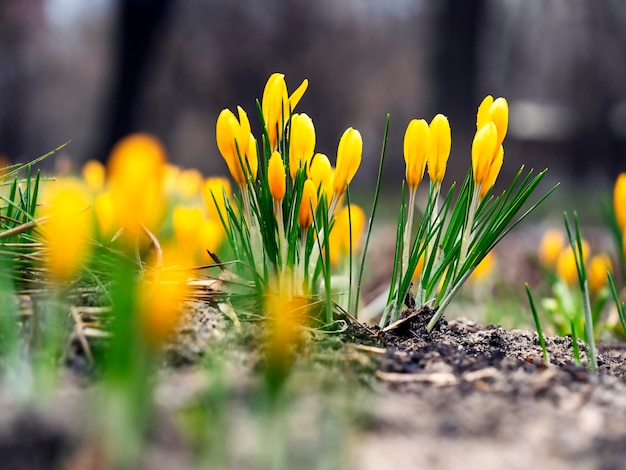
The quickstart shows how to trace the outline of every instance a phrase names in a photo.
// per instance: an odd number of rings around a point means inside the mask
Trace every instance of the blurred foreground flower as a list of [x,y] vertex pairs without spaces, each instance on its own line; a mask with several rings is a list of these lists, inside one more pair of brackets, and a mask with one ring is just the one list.
[[44,196],[44,205],[40,214],[47,218],[43,223],[42,228],[46,249],[45,263],[51,277],[60,282],[67,282],[74,278],[86,260],[90,249],[90,240],[93,230],[92,216],[89,211],[90,197],[87,189],[75,180],[60,180],[50,184]]
[[138,309],[139,313],[139,327],[145,341],[151,347],[157,347],[161,345],[171,336],[180,318],[183,304],[191,291],[187,282],[191,273],[179,267],[184,265],[185,259],[181,259],[177,252],[171,253],[166,252],[163,257],[171,263],[169,267],[153,267],[147,275],[143,277],[139,285]]
[[108,162],[109,183],[116,215],[121,225],[125,227],[130,233],[136,235],[141,232],[143,226],[153,233],[159,227],[166,206],[163,187],[166,152],[160,141],[156,137],[146,134],[133,134],[119,141],[113,149]]

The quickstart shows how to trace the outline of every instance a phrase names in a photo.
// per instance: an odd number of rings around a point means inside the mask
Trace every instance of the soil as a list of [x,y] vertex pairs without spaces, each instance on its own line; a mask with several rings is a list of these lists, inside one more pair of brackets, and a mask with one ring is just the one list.
[[[424,330],[431,311],[406,311],[407,320],[387,332],[352,324],[341,335],[312,337],[311,332],[302,332],[308,339],[301,345],[292,380],[286,433],[280,435],[288,455],[282,468],[393,469],[526,469],[530,468],[573,469],[617,469],[626,467],[626,346],[599,346],[599,372],[591,373],[585,367],[584,344],[580,343],[583,365],[573,364],[571,338],[547,337],[550,365],[545,365],[536,332],[521,330],[506,331],[496,326],[481,326],[469,320],[441,321],[430,335]],[[208,389],[211,378],[207,378],[205,362],[220,350],[228,360],[225,373],[229,378],[225,411],[229,424],[222,433],[228,455],[221,466],[205,466],[200,468],[272,468],[258,457],[259,441],[253,430],[270,435],[252,402],[254,395],[253,376],[262,363],[258,348],[262,328],[251,323],[236,327],[219,310],[199,302],[187,305],[187,315],[168,351],[154,392],[159,416],[151,431],[141,469],[191,469],[191,445],[176,425],[182,410],[188,410]],[[106,468],[88,451],[94,442],[84,437],[84,422],[76,418],[89,410],[97,379],[84,380],[84,360],[80,367],[68,366],[66,384],[46,409],[36,409],[8,398],[7,383],[0,390],[0,469],[64,468],[73,470]]]

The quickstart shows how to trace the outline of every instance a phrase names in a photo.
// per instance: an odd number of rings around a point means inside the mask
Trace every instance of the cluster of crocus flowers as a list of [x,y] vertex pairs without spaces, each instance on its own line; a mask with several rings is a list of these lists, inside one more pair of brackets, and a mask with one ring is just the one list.
[[[254,141],[246,112],[238,106],[238,118],[226,108],[219,114],[216,130],[217,146],[239,188],[245,224],[236,223],[237,236],[229,237],[232,244],[239,237],[248,238],[246,251],[253,259],[247,260],[261,272],[267,271],[266,265],[272,265],[275,273],[282,273],[279,279],[288,275],[294,276],[295,284],[311,282],[306,276],[313,273],[326,237],[334,224],[334,212],[341,209],[346,191],[360,165],[363,149],[363,141],[359,131],[350,127],[343,133],[337,148],[336,165],[334,169],[327,155],[316,151],[316,135],[313,120],[307,114],[293,112],[309,84],[306,80],[289,96],[283,74],[271,74],[266,84],[261,105],[264,127],[259,148],[264,150],[258,159],[249,143]],[[326,215],[320,218],[318,207],[323,205]],[[228,219],[224,217],[225,230],[229,230]],[[258,165],[264,170],[257,175]],[[328,223],[327,227],[322,226],[322,219]],[[303,292],[309,290],[305,288],[296,291]],[[299,249],[294,248],[297,240]],[[243,251],[233,247],[236,252]],[[223,206],[220,211],[225,215]],[[241,151],[248,148],[250,152]]]

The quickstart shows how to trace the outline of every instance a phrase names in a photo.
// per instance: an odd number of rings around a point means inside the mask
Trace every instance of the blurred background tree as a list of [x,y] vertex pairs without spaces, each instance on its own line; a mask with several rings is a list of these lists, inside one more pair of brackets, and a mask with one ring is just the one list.
[[431,119],[437,111],[449,115],[453,134],[451,173],[457,180],[467,168],[476,107],[484,95],[507,96],[512,109],[504,172],[512,174],[522,161],[537,168],[550,167],[554,178],[592,184],[608,184],[619,170],[626,170],[626,3],[619,0],[472,1],[379,0],[244,0],[236,2],[213,0],[5,0],[0,3],[0,152],[16,162],[37,156],[70,138],[74,141],[67,151],[76,164],[91,158],[104,158],[116,138],[135,130],[154,132],[163,139],[174,162],[215,174],[227,171],[217,152],[214,137],[215,120],[221,108],[241,105],[254,117],[254,99],[261,96],[266,78],[274,71],[284,72],[291,88],[307,77],[311,82],[300,109],[313,117],[318,136],[318,150],[334,158],[339,136],[350,125],[362,131],[365,145],[363,168],[356,181],[373,182],[386,112],[392,115],[387,182],[396,185],[402,174],[401,144],[405,126],[412,117]]

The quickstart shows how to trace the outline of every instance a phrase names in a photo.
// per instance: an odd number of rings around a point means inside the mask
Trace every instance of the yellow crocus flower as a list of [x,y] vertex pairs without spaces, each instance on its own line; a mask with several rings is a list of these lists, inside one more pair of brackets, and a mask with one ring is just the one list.
[[89,239],[93,233],[92,217],[88,210],[90,202],[89,194],[85,187],[76,181],[72,180],[60,180],[50,184],[46,190],[43,199],[42,216],[47,217],[41,228],[46,249],[45,256],[45,263],[52,279],[59,282],[67,282],[74,278],[86,260],[90,249]]
[[441,184],[445,174],[447,163],[451,149],[451,132],[449,123],[447,117],[441,114],[437,114],[433,119],[429,125],[430,133],[430,145],[428,151],[427,161],[428,165],[428,171],[430,179],[433,184]]
[[504,154],[504,150],[501,144],[495,158],[491,164],[485,181],[482,186],[480,193],[480,199],[484,198],[486,194],[493,186],[501,169],[503,162]]
[[83,165],[82,170],[82,175],[85,182],[88,188],[93,192],[98,192],[102,190],[105,182],[106,170],[103,164],[98,161],[94,160],[89,160]]
[[406,181],[411,191],[414,191],[422,180],[426,165],[428,152],[430,144],[430,132],[429,127],[425,120],[420,120],[414,119],[408,124],[404,138],[404,157],[406,165]]
[[618,177],[614,186],[613,199],[613,206],[618,226],[622,232],[626,229],[626,173],[621,173]]
[[94,211],[100,236],[106,239],[110,239],[114,235],[114,230],[120,227],[116,227],[117,219],[115,211],[114,199],[112,194],[109,190],[96,196],[93,202]]
[[299,211],[298,220],[300,225],[304,230],[308,229],[312,222],[313,218],[313,214],[317,207],[317,194],[316,189],[313,183],[309,178],[304,183],[302,194],[302,198]]
[[345,131],[340,140],[338,148],[336,167],[334,177],[333,186],[334,194],[338,196],[342,195],[345,191],[347,186],[351,181],[359,167],[361,161],[363,141],[359,131],[350,127]]
[[589,287],[591,294],[596,294],[604,287],[608,284],[607,272],[612,271],[612,265],[611,260],[607,254],[600,254],[591,257],[587,271],[587,276],[589,284]]
[[316,188],[320,188],[320,198],[322,193],[326,195],[327,203],[330,204],[333,192],[334,171],[328,158],[325,154],[317,153],[313,157],[309,171],[309,177],[313,182]]
[[497,133],[497,129],[494,123],[490,121],[479,130],[475,135],[472,145],[472,168],[474,181],[477,188],[485,185],[489,177],[489,173],[496,154],[498,137]]
[[262,111],[264,120],[270,143],[271,150],[276,150],[278,146],[278,142],[281,138],[285,125],[289,119],[290,112],[292,112],[302,97],[308,86],[308,80],[305,79],[299,87],[289,96],[287,90],[284,74],[274,73],[269,78],[264,89],[262,101]]
[[109,183],[112,193],[115,210],[121,225],[125,227],[132,233],[139,233],[141,223],[153,232],[157,229],[163,215],[163,210],[166,205],[163,186],[166,158],[166,152],[160,141],[155,137],[148,134],[132,134],[120,140],[112,150],[108,163]]
[[279,152],[275,151],[270,158],[268,164],[268,183],[271,195],[277,201],[282,201],[286,192],[286,170],[283,161]]
[[554,229],[549,229],[543,236],[540,242],[538,256],[540,263],[545,267],[551,269],[555,267],[558,258],[566,243],[564,235],[560,230]]
[[[237,184],[241,187],[247,185],[248,163],[253,169],[254,162],[256,155],[256,146],[254,146],[254,155],[251,155],[251,139],[250,124],[247,115],[243,109],[238,106],[238,111],[239,119],[228,109],[222,110],[218,117],[216,127],[216,137],[218,149],[226,162],[230,172]],[[254,174],[249,176],[254,179]]]
[[497,145],[502,145],[508,129],[508,122],[509,114],[508,103],[505,98],[501,97],[494,100],[492,96],[488,95],[482,102],[479,107],[477,115],[477,132],[489,122],[493,122],[496,127],[498,136]]
[[289,151],[289,161],[290,173],[292,180],[295,180],[297,169],[308,167],[313,156],[316,140],[315,128],[311,119],[308,115],[304,114],[293,114],[291,120],[290,128]]
[[[571,286],[578,282],[578,276],[575,257],[572,247],[568,244],[560,253],[556,262],[556,271],[559,276],[566,284]],[[589,244],[584,240],[582,240],[583,263],[586,264],[587,262],[589,251]]]

